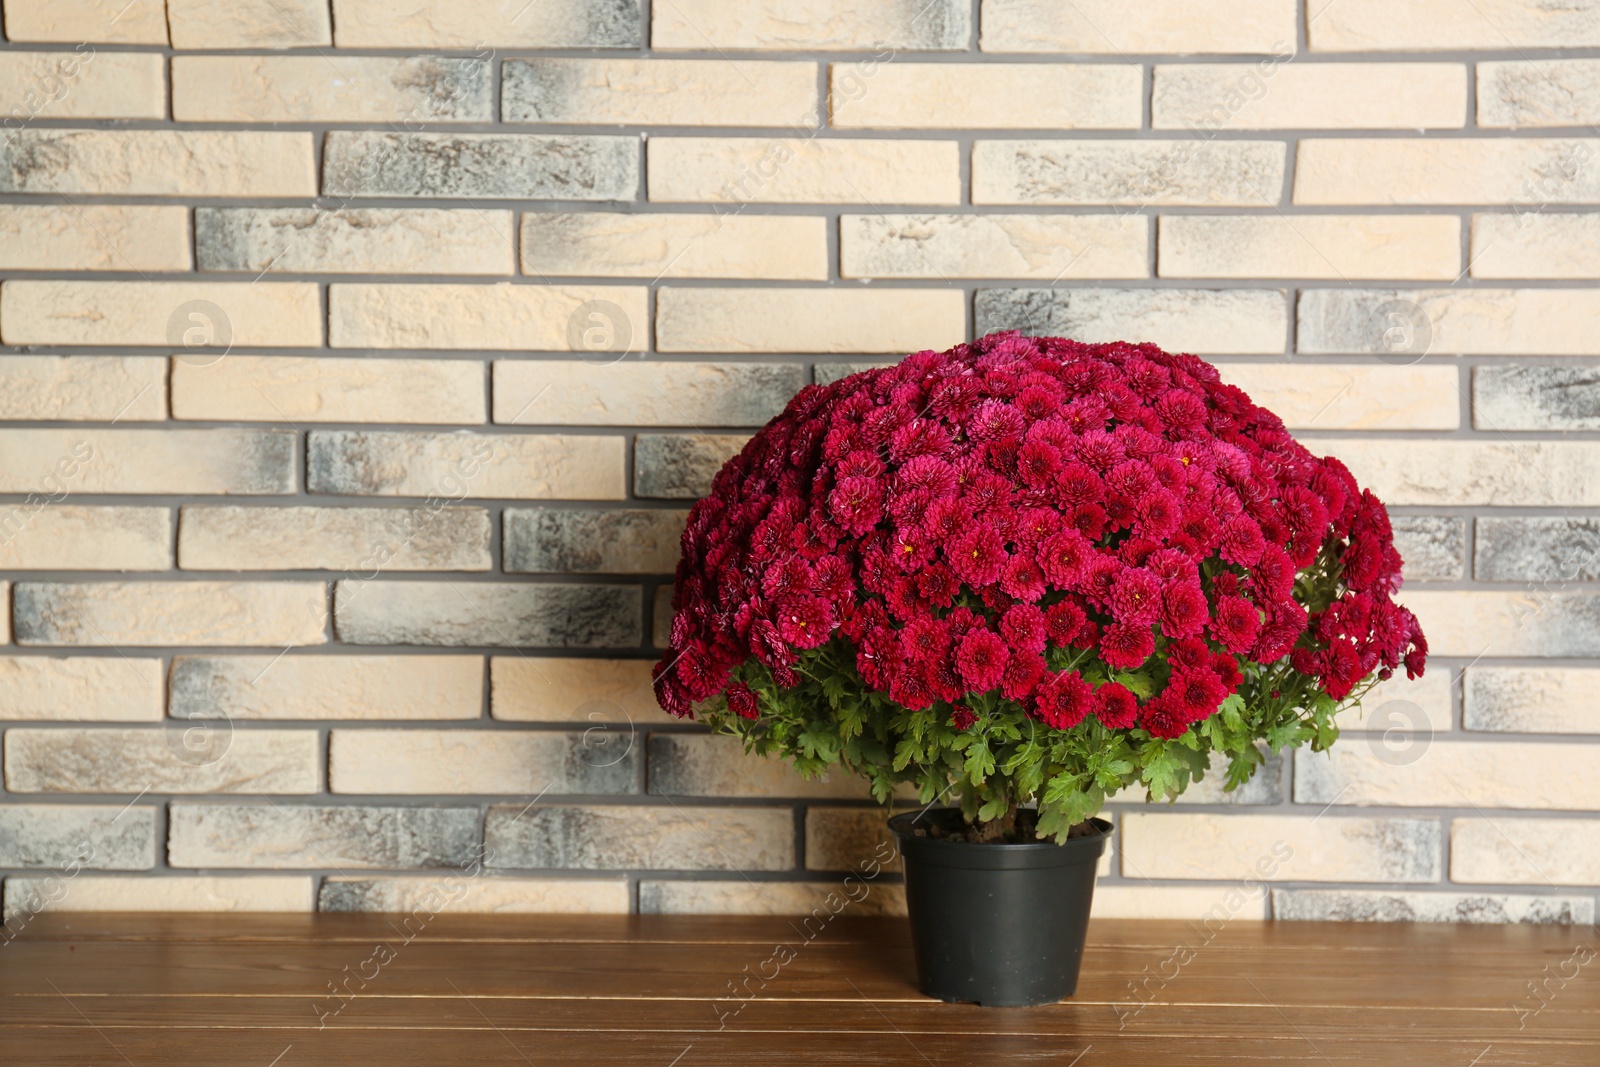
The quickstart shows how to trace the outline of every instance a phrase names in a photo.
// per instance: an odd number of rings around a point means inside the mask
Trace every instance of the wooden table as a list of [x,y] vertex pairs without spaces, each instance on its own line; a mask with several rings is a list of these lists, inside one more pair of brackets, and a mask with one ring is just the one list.
[[1069,1002],[1035,1009],[990,1009],[930,1002],[917,994],[904,921],[839,917],[817,932],[783,918],[500,916],[439,916],[421,921],[373,915],[45,915],[0,946],[0,1062],[9,1067],[249,1067],[469,1065],[474,1067],[908,1064],[1161,1065],[1288,1063],[1463,1067],[1600,1065],[1600,971],[1594,928],[1230,922],[1215,929],[1174,921],[1100,921],[1093,924],[1078,995]]

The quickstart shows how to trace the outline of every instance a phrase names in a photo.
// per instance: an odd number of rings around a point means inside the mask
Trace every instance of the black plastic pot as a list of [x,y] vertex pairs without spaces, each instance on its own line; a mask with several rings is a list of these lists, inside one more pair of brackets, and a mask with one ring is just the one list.
[[939,825],[954,827],[962,819],[958,808],[903,813],[888,820],[903,856],[907,902],[920,989],[927,996],[950,1002],[975,1002],[987,1006],[1031,1006],[1058,1002],[1076,990],[1099,859],[1112,826],[1101,819],[1091,820],[1101,833],[1070,839],[1066,843],[977,844],[916,835],[916,829]]

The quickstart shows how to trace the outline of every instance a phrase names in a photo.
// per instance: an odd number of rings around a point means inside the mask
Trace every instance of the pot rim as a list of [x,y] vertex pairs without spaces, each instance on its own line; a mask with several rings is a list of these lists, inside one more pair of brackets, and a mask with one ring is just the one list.
[[1100,830],[1100,834],[1070,839],[1060,844],[1051,841],[1039,842],[990,842],[984,843],[944,840],[918,836],[911,831],[911,825],[928,813],[959,812],[959,808],[943,807],[903,812],[888,818],[888,827],[902,843],[902,854],[909,845],[926,856],[954,860],[959,856],[966,859],[977,859],[981,854],[997,858],[1001,855],[1042,859],[1047,855],[1059,857],[1067,863],[1098,859],[1113,829],[1111,822],[1096,816],[1086,820]]

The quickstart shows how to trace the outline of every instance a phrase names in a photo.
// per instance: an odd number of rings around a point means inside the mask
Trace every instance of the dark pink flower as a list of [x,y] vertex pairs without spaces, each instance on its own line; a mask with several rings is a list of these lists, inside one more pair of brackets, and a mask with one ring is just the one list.
[[984,692],[997,687],[1001,681],[1009,654],[1005,644],[998,635],[986,629],[974,629],[961,638],[956,651],[956,668],[962,682],[970,692]]

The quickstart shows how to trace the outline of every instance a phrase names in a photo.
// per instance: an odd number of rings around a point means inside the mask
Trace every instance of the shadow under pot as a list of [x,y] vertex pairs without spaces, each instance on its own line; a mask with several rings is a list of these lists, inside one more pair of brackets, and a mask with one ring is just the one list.
[[888,820],[903,858],[907,906],[921,992],[947,1002],[974,1002],[986,1006],[1032,1006],[1058,1002],[1076,991],[1099,860],[1112,827],[1102,819],[1089,820],[1096,832],[1068,839],[1065,843],[974,843],[929,836],[930,829],[959,830],[962,818],[957,808],[902,813]]

